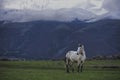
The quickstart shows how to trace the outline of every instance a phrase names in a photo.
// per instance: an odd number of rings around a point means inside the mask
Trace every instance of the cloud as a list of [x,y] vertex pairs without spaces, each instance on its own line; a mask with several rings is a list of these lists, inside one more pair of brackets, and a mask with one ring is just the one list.
[[119,6],[120,0],[104,0],[103,7],[104,8],[107,10],[108,10],[110,17],[116,19],[120,19],[120,4]]
[[64,8],[70,9],[68,8],[81,8],[86,10],[93,11],[93,13],[97,14],[99,12],[93,10],[95,10],[100,9],[103,2],[103,0],[68,0],[70,1],[62,0],[11,0],[13,1],[9,0],[4,0],[5,4],[4,5],[3,4],[4,8],[11,9],[25,9],[40,10],[38,11],[48,9],[50,9],[48,10],[52,9],[56,10]]
[[103,7],[108,10],[111,11],[120,11],[120,4],[119,6],[120,0],[104,0]]
[[2,9],[4,5],[4,0],[0,0],[0,9]]
[[1,3],[0,4],[1,9],[0,14],[0,20],[9,20],[18,22],[22,22],[36,20],[50,20],[67,21],[71,21],[77,18],[81,20],[87,20],[94,19],[100,17],[102,17],[98,19],[102,19],[103,16],[109,16],[109,18],[119,19],[120,17],[120,8],[119,4],[120,0],[68,0],[70,1],[64,0],[0,0]]

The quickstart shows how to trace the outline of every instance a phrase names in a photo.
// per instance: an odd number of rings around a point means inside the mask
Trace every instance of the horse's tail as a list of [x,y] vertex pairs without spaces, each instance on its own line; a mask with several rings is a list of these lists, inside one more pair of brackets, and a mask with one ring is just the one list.
[[66,63],[67,58],[65,56],[64,61]]

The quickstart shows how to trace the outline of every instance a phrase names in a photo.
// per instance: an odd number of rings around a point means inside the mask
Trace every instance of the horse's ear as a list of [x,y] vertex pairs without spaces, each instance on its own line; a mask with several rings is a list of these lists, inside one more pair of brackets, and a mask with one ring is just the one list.
[[79,42],[78,46],[81,47],[82,46]]

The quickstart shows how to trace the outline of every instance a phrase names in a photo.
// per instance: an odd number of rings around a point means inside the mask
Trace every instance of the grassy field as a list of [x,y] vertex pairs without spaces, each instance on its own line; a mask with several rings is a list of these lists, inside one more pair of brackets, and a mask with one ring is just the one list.
[[65,66],[64,61],[0,61],[0,80],[120,80],[120,60],[95,60],[93,61],[86,61],[84,69],[85,70],[81,73],[73,72],[75,73],[66,73],[65,68]]

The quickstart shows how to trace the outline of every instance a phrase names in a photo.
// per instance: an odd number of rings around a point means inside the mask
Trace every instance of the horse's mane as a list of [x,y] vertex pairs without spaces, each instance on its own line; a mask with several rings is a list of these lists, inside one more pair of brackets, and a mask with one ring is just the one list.
[[83,56],[83,52],[79,53]]

